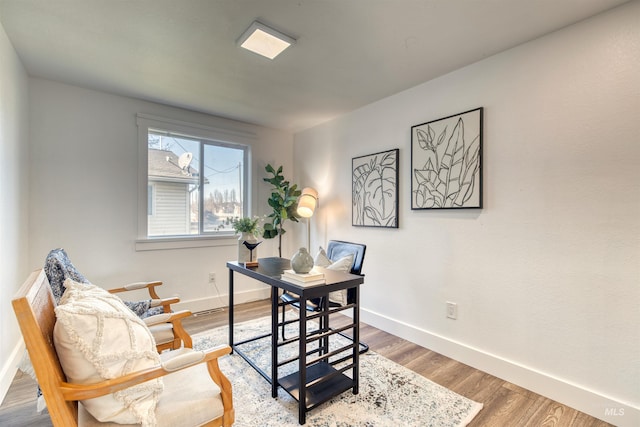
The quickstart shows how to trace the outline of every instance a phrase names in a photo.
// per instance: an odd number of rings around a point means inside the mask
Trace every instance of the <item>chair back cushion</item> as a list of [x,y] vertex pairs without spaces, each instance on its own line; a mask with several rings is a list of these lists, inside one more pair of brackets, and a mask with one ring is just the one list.
[[[122,376],[132,372],[159,365],[160,360],[153,337],[146,324],[124,305],[118,297],[95,285],[79,283],[67,278],[64,283],[66,290],[55,310],[57,321],[54,328],[54,342],[61,365],[69,383],[89,384]],[[83,401],[84,407],[98,420],[104,422],[110,421],[122,424],[133,424],[154,425],[156,404],[163,389],[162,379],[156,379],[101,397]]]
[[350,271],[353,274],[361,275],[362,271],[363,263],[366,250],[366,245],[362,244],[347,242],[346,241],[330,240],[327,247],[327,254],[328,258],[334,261],[349,255],[353,253],[354,257],[353,264]]

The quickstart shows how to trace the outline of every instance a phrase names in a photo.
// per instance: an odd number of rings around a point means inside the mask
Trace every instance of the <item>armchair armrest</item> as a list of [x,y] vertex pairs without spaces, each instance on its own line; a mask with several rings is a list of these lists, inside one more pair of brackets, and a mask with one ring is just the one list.
[[109,292],[112,293],[116,293],[134,290],[143,289],[147,288],[152,299],[160,299],[155,290],[155,286],[160,286],[164,283],[160,281],[153,281],[149,282],[135,282],[127,284],[119,288],[110,289]]
[[176,297],[166,298],[160,298],[155,289],[157,286],[161,286],[164,282],[160,281],[152,281],[150,282],[135,282],[127,284],[121,287],[108,290],[111,293],[118,293],[135,290],[147,289],[152,300],[151,307],[155,307],[162,306],[165,313],[171,312],[170,304],[177,304],[180,300]]
[[155,286],[159,286],[162,285],[162,281],[153,281],[151,282],[135,282],[127,284],[123,286],[123,289],[128,290],[133,290],[147,288],[155,289]]
[[176,304],[181,300],[177,297],[173,297],[169,298],[157,299],[152,299],[151,302],[151,307],[155,307],[162,306],[164,310],[165,313],[169,313],[171,310],[170,305],[172,304]]
[[184,368],[190,366],[200,363],[204,359],[205,355],[205,351],[195,351],[193,350],[189,351],[187,350],[167,361],[162,363],[162,367],[169,372],[173,372]]
[[192,315],[191,311],[187,310],[176,311],[178,312],[168,313],[164,313],[147,317],[141,320],[149,327],[158,324],[170,322],[181,321],[181,319],[188,317]]
[[[230,383],[219,369],[217,358],[231,353],[231,348],[227,345],[221,345],[203,352],[188,350],[177,356],[178,363],[167,362],[168,370],[164,365],[160,365],[131,373],[120,377],[91,384],[77,384],[62,382],[60,386],[64,399],[68,401],[85,400],[107,395],[144,382],[167,375],[173,372],[188,368],[200,363],[207,363],[209,372],[214,382],[219,386],[224,397],[223,389],[228,388],[230,394]],[[188,353],[196,353],[196,356],[192,356]],[[190,363],[184,363],[185,359]]]

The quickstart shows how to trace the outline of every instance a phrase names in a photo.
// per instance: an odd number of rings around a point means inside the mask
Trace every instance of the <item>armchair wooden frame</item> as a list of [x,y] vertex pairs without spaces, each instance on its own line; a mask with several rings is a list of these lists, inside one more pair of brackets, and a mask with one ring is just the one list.
[[160,298],[155,288],[162,285],[163,281],[152,281],[150,282],[136,282],[128,284],[118,288],[110,289],[107,291],[113,294],[142,289],[146,288],[151,298],[151,307],[157,307],[162,306],[164,314],[151,316],[144,319],[145,323],[150,327],[153,333],[154,328],[162,329],[164,325],[170,323],[172,326],[171,331],[174,338],[169,341],[158,343],[157,346],[158,353],[167,350],[174,350],[183,346],[190,348],[192,347],[192,339],[182,325],[182,319],[192,316],[191,311],[187,310],[172,312],[171,304],[176,304],[180,301],[178,297],[164,298]]
[[[178,297],[160,298],[155,288],[163,285],[162,281],[147,281],[130,283],[114,289],[107,289],[110,293],[115,294],[146,289],[150,298],[150,308],[162,307],[162,313],[146,317],[143,319],[155,337],[158,353],[168,349],[174,350],[183,347],[192,347],[192,341],[190,336],[182,326],[182,319],[189,317],[192,313],[187,310],[172,313],[171,304],[176,304],[180,301]],[[64,248],[57,248],[50,251],[45,262],[45,273],[56,280],[62,280],[55,272],[61,273],[63,277],[70,277],[76,280],[84,282],[89,282],[74,266]],[[54,289],[62,285],[54,283]]]
[[218,364],[218,358],[231,352],[231,347],[224,345],[211,349],[204,353],[204,358],[194,363],[188,363],[170,371],[161,365],[132,373],[118,378],[87,385],[72,384],[67,382],[56,352],[53,339],[53,332],[56,319],[54,310],[55,303],[51,289],[43,270],[36,270],[29,276],[12,301],[13,306],[38,382],[43,394],[54,426],[76,426],[78,422],[78,401],[106,395],[146,381],[166,375],[181,369],[185,369],[198,363],[207,363],[207,369],[212,379],[220,388],[224,411],[223,416],[206,424],[208,426],[231,426],[234,421],[234,412],[232,398],[231,384],[220,370]]
[[109,293],[119,293],[142,289],[147,289],[152,301],[152,307],[162,306],[165,313],[170,313],[171,309],[170,305],[178,303],[180,301],[178,297],[165,298],[161,298],[156,291],[156,287],[163,285],[163,281],[152,281],[150,282],[136,282],[125,285],[119,288],[109,289]]

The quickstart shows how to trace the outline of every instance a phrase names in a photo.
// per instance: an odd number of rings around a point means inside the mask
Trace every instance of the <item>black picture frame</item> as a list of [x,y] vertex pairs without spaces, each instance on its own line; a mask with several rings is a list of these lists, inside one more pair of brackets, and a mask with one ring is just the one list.
[[393,149],[386,151],[352,158],[352,226],[398,228],[398,213],[399,149]]
[[476,209],[483,207],[483,178],[482,158],[483,136],[483,107],[471,110],[411,127],[411,210],[432,209]]

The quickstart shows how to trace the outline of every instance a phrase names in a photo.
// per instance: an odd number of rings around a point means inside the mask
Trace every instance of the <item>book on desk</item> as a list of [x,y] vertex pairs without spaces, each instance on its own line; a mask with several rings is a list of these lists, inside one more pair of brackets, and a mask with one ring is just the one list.
[[301,286],[310,286],[323,284],[327,283],[325,281],[324,273],[320,272],[316,270],[312,270],[308,273],[296,273],[293,269],[284,270],[281,276],[281,280]]

